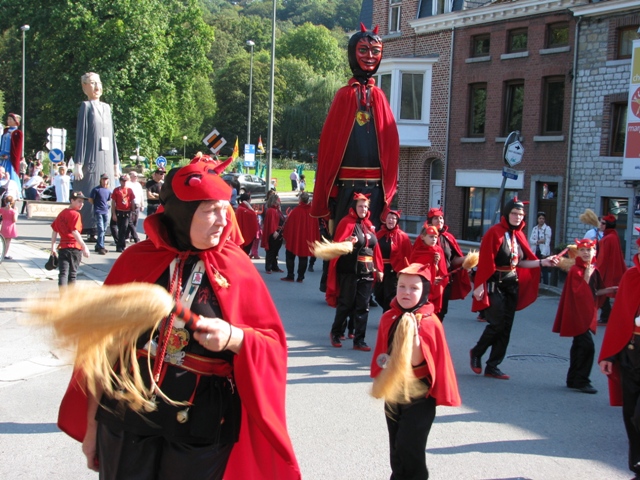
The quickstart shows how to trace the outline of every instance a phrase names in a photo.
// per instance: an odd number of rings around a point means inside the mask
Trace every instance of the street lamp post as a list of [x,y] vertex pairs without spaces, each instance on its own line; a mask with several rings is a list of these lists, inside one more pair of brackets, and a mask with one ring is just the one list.
[[186,157],[186,140],[189,138],[186,135],[182,137],[183,141],[183,159],[187,158]]
[[251,137],[251,118],[252,96],[252,85],[253,63],[253,54],[255,42],[249,39],[246,43],[250,48],[250,68],[249,91],[248,116],[247,125],[247,144],[251,144],[250,135]]
[[[26,41],[26,31],[30,30],[30,25],[24,25],[19,28],[22,32],[22,41],[23,45],[22,60],[22,109],[21,113],[22,115],[21,126],[24,139],[25,129],[25,63]],[[23,156],[24,152],[21,152],[21,156]],[[23,148],[24,151],[24,145]]]

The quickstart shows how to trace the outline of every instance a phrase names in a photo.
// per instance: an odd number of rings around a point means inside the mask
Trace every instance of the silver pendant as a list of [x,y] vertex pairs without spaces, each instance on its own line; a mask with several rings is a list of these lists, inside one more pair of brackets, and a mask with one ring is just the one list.
[[182,424],[186,423],[189,419],[189,407],[186,408],[186,409],[178,411],[176,417],[178,422]]

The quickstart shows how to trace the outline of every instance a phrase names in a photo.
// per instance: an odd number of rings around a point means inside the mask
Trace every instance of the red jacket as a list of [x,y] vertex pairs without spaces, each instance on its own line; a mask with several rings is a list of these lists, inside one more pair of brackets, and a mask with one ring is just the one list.
[[[301,475],[286,427],[285,396],[287,361],[287,350],[285,334],[279,315],[266,287],[246,254],[229,240],[235,225],[229,218],[219,245],[198,254],[204,261],[208,278],[215,278],[215,273],[219,272],[230,282],[227,289],[211,281],[224,319],[244,330],[244,341],[241,351],[234,358],[234,378],[242,403],[242,416],[239,442],[234,445],[224,479],[300,479]],[[144,225],[149,239],[130,247],[118,258],[104,284],[120,284],[134,281],[155,282],[179,253],[168,243],[167,236],[158,214],[147,218]],[[61,404],[58,423],[61,429],[81,442],[86,430],[87,400],[79,376],[76,372]],[[245,302],[249,291],[252,301],[250,305]]]
[[[575,264],[570,270],[567,276],[560,299],[556,316],[552,331],[566,337],[574,337],[582,334],[589,330],[596,334],[597,324],[597,303],[591,288],[584,278],[584,273],[586,269],[584,261],[578,256]],[[599,275],[596,269],[591,275]]]
[[[635,326],[635,317],[640,315],[640,262],[639,255],[635,255],[633,259],[634,265],[625,272],[620,282],[604,336],[598,362],[608,359],[617,355],[631,340]],[[622,392],[618,364],[614,361],[614,371],[609,377],[610,405],[615,406],[622,406]]]
[[[450,300],[455,300],[464,299],[471,290],[471,282],[467,270],[461,269],[449,276],[449,283],[452,284]],[[446,225],[439,231],[440,235],[446,238],[452,248],[459,257],[464,257],[455,237],[448,231],[448,227]]]
[[301,203],[289,213],[283,231],[283,236],[286,243],[286,249],[297,256],[304,257],[312,256],[310,249],[309,244],[320,240],[319,225],[318,219],[310,217],[310,211],[311,205]]
[[[339,89],[335,96],[329,111],[321,133],[318,154],[318,168],[316,174],[314,188],[314,197],[311,209],[311,216],[318,218],[326,217],[329,213],[329,198],[337,195],[335,181],[342,163],[345,150],[352,131],[358,106],[355,88],[360,84],[353,77],[348,85]],[[373,86],[371,90],[371,104],[377,138],[382,177],[382,186],[384,194],[385,206],[389,206],[397,188],[397,184],[399,153],[399,138],[394,116],[384,93],[380,88]]]
[[263,230],[263,234],[261,240],[261,245],[265,250],[269,250],[269,239],[281,226],[282,220],[285,218],[279,207],[268,207],[264,215]]
[[241,202],[236,212],[236,219],[241,233],[244,240],[241,246],[245,247],[251,244],[257,237],[258,232],[260,228],[257,214],[252,207],[244,202]]
[[[618,286],[621,279],[627,268],[620,244],[617,232],[614,228],[604,230],[603,238],[599,241],[597,254],[598,268],[601,274],[603,281],[605,287]],[[613,294],[608,296],[615,296]]]
[[410,260],[412,247],[410,239],[406,233],[396,226],[393,230],[389,230],[384,223],[376,233],[378,240],[387,237],[390,239],[391,247],[390,261],[392,269],[396,272],[398,272],[407,266],[406,261]]
[[[427,376],[431,385],[428,394],[436,400],[436,405],[451,406],[460,406],[461,402],[454,367],[451,358],[444,330],[440,321],[433,313],[433,305],[426,303],[415,313],[422,315],[419,325],[419,330],[422,352],[426,361],[425,377]],[[371,377],[376,378],[382,370],[377,361],[379,355],[387,353],[389,344],[389,332],[394,323],[403,313],[394,297],[391,303],[390,310],[384,313],[380,320],[376,344],[371,362]],[[414,373],[423,373],[419,368],[414,369]]]
[[[476,312],[488,308],[489,300],[486,291],[486,283],[496,270],[495,257],[510,227],[505,218],[501,217],[500,223],[493,226],[487,231],[481,242],[477,270],[474,280],[475,287],[485,283],[485,294],[480,301],[473,298],[472,311]],[[519,286],[518,298],[516,310],[522,310],[532,303],[537,299],[540,276],[540,268],[527,269],[523,268],[516,268]],[[513,232],[527,260],[538,259],[530,248],[526,237],[522,231],[525,225],[523,220],[520,225]]]

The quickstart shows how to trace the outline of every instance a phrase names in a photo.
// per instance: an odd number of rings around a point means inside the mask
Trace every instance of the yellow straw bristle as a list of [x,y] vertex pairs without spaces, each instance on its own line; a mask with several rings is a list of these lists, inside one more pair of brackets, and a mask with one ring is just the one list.
[[479,258],[479,252],[476,250],[470,250],[464,258],[462,265],[462,266],[465,270],[469,270],[477,266]]
[[585,210],[579,217],[580,221],[583,223],[591,225],[595,227],[599,227],[599,221],[598,217],[593,210],[589,209],[585,209]]
[[314,257],[324,260],[331,260],[340,256],[351,253],[353,250],[353,243],[349,240],[341,242],[331,242],[323,237],[322,241],[318,241],[309,244],[310,250]]

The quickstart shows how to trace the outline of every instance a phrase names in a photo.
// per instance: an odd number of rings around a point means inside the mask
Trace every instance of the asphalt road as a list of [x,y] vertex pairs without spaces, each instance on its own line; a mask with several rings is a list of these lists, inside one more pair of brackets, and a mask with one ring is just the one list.
[[[627,445],[620,409],[609,406],[605,377],[594,367],[591,380],[600,393],[591,396],[564,387],[571,339],[562,338],[550,332],[558,302],[557,296],[541,296],[532,306],[517,314],[508,355],[501,368],[512,377],[510,381],[495,380],[472,374],[467,355],[484,328],[470,311],[470,300],[452,302],[444,324],[457,373],[463,404],[460,408],[439,407],[427,448],[427,463],[433,479],[624,479],[632,477],[626,468]],[[262,275],[276,302],[288,334],[289,354],[287,409],[290,434],[305,479],[389,479],[387,435],[382,402],[369,397],[371,353],[353,351],[348,340],[340,350],[330,347],[328,333],[335,311],[326,305],[318,289],[320,264],[316,272],[308,273],[303,284],[282,282],[279,275]],[[46,289],[56,288],[54,280],[35,283],[5,284],[0,288],[0,326],[4,337],[0,358],[0,479],[67,479],[98,478],[85,468],[79,444],[58,431],[55,424],[58,404],[64,392],[71,370],[68,352],[60,352],[47,343],[45,333],[20,323],[19,307],[23,299],[35,297]],[[116,254],[91,257],[96,263],[83,268],[91,277],[82,276],[80,281],[93,281],[107,271]],[[371,310],[367,340],[374,345],[381,308]],[[33,242],[43,235],[40,228],[33,227]],[[264,272],[264,261],[253,261],[259,272]],[[601,327],[595,341],[599,350],[603,331]],[[251,302],[251,292],[247,292],[247,302]]]

